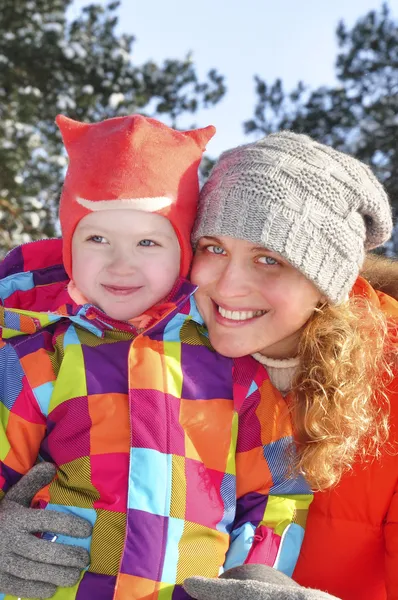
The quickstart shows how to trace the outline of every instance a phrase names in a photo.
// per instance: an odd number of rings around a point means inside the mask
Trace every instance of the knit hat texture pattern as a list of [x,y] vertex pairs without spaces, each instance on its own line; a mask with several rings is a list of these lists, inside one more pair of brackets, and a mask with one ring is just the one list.
[[199,208],[192,239],[194,247],[202,236],[228,236],[246,240],[280,254],[292,265],[302,272],[333,303],[339,303],[347,297],[362,267],[366,251],[379,246],[390,238],[392,231],[392,214],[387,194],[368,166],[349,155],[317,142],[306,135],[285,131],[269,135],[255,142],[232,149],[222,154],[201,192]]

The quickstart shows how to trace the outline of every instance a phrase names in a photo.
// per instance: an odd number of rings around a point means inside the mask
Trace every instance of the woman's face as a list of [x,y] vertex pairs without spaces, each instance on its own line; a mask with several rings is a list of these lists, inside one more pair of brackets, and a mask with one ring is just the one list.
[[314,284],[278,254],[244,240],[222,236],[220,237],[203,237],[199,241],[192,268],[191,279],[199,288],[195,295],[199,310],[207,325],[211,342],[216,351],[226,356],[237,357],[259,352],[272,358],[288,358],[296,355],[300,336],[303,327],[323,297]]

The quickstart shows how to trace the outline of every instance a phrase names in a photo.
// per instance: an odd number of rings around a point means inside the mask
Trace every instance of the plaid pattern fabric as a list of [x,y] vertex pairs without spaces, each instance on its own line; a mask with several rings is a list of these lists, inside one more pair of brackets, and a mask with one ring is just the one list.
[[[59,312],[45,313],[11,308],[22,272],[26,282],[17,299],[21,303],[25,294],[33,295],[25,271],[3,278],[0,287],[4,305],[0,313],[3,340],[0,349],[0,485],[4,492],[40,458],[54,462],[58,468],[57,478],[35,496],[34,506],[74,513],[93,523],[93,536],[87,540],[71,540],[60,534],[56,543],[78,543],[90,550],[91,564],[74,588],[58,589],[55,600],[85,600],[178,599],[187,597],[180,584],[190,575],[217,576],[221,568],[247,562],[266,562],[291,573],[295,565],[311,496],[304,479],[288,477],[290,467],[291,427],[284,399],[272,388],[264,368],[250,357],[234,360],[220,356],[211,347],[194,301],[192,284],[182,281],[168,314],[140,335],[127,323],[116,323],[92,306],[77,307],[62,301]],[[42,284],[38,301],[43,305],[43,287],[59,286],[60,278]]]

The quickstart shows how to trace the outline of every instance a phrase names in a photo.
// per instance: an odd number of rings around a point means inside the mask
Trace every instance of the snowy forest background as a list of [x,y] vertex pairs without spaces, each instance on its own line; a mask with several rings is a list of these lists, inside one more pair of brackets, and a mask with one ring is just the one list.
[[[54,122],[55,113],[62,112],[73,118],[91,121],[138,112],[159,118],[178,128],[181,117],[218,103],[227,92],[227,83],[216,67],[200,80],[191,56],[165,60],[160,64],[150,61],[140,64],[134,63],[133,36],[118,33],[118,2],[111,2],[105,6],[93,4],[83,9],[77,18],[68,21],[66,14],[72,0],[1,0],[0,27],[0,259],[13,246],[56,233],[57,205],[66,164],[60,136]],[[287,90],[281,80],[268,81],[260,75],[254,75],[255,103],[252,118],[242,124],[245,133],[260,136],[279,129],[288,129],[309,134],[319,140],[351,153],[370,165],[386,187],[396,213],[398,209],[398,21],[393,19],[389,6],[385,4],[378,9],[365,14],[349,29],[342,21],[336,32],[339,49],[336,64],[336,86],[313,89],[299,81],[294,89]],[[398,255],[398,226],[385,251],[389,256]],[[205,157],[201,175],[206,176],[215,157]]]

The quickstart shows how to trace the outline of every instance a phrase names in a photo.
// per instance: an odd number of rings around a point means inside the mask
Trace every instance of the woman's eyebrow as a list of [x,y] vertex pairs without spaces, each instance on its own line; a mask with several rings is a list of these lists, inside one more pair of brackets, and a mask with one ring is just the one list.
[[202,236],[201,240],[202,239],[209,240],[219,242],[217,243],[221,243],[219,238],[212,236]]
[[251,252],[265,251],[268,252],[272,253],[274,252],[270,250],[264,246],[256,246],[252,248],[251,247]]

